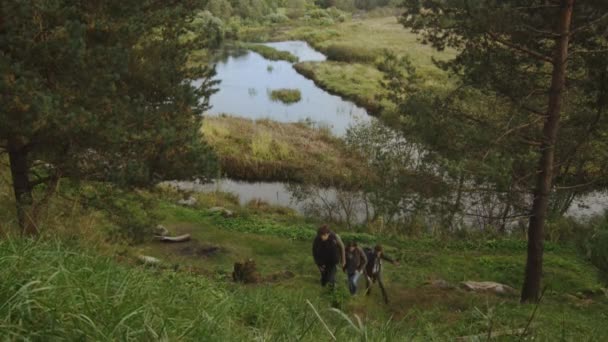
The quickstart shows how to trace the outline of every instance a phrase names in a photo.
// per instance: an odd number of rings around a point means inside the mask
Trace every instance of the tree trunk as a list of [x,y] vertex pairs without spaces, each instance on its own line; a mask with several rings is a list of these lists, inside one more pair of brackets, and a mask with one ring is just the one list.
[[33,218],[33,198],[28,174],[29,170],[27,159],[27,151],[26,146],[17,139],[13,138],[8,138],[8,150],[10,166],[14,193],[16,204],[17,215],[22,234],[31,236],[37,234],[37,230]]
[[555,144],[559,126],[559,121],[566,76],[570,26],[574,3],[574,0],[561,0],[561,7],[559,25],[559,36],[553,60],[552,78],[547,112],[544,124],[540,151],[541,155],[531,214],[528,231],[528,239],[527,258],[524,282],[521,295],[521,302],[535,302],[539,300],[542,272],[544,233],[544,223],[548,207],[549,197],[552,186],[552,182]]

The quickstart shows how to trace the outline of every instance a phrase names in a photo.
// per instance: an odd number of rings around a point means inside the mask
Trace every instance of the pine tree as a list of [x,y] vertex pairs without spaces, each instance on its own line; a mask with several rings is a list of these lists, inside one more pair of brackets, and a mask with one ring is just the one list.
[[[188,52],[203,45],[204,39],[181,39],[187,25],[196,11],[205,5],[198,1],[88,1],[63,0],[43,1],[24,0],[20,1],[1,1],[0,14],[0,152],[8,153],[20,226],[24,234],[35,234],[36,205],[32,193],[34,186],[51,184],[61,177],[83,180],[108,181],[125,186],[142,186],[169,179],[205,176],[213,167],[213,160],[199,133],[202,112],[208,108],[208,100],[214,89],[213,70],[208,68],[186,68]],[[200,86],[192,87],[192,78],[201,78]]]
[[[584,177],[573,177],[578,165],[592,164],[596,166],[605,164],[605,158],[588,154],[581,158],[583,146],[606,146],[604,135],[588,136],[584,132],[606,130],[590,113],[602,116],[606,109],[607,88],[598,81],[607,75],[608,67],[605,56],[607,51],[608,3],[601,1],[548,0],[524,1],[408,0],[401,23],[422,35],[424,41],[438,49],[453,48],[458,52],[454,60],[438,64],[459,78],[459,93],[441,101],[437,114],[428,109],[419,113],[411,111],[406,115],[425,136],[421,138],[428,148],[441,150],[446,156],[468,159],[517,179],[519,185],[531,194],[532,200],[528,230],[528,258],[521,298],[523,302],[537,301],[540,293],[543,254],[544,226],[552,196],[557,190],[553,176],[559,176],[560,182],[595,181],[602,182],[606,175],[577,168]],[[558,140],[560,119],[564,119],[568,137],[577,136],[581,141]],[[411,96],[402,110],[420,108],[423,96]],[[485,152],[471,158],[467,156],[468,148]],[[488,98],[492,98],[492,107],[486,106]],[[445,131],[429,132],[433,128]]]

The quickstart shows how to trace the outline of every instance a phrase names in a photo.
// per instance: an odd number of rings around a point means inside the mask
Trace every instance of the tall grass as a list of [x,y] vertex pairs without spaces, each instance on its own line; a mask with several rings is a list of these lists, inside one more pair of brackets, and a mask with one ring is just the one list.
[[[0,310],[0,340],[85,340],[106,341],[127,340],[148,341],[157,340],[228,341],[275,340],[287,341],[324,339],[327,335],[306,304],[307,300],[303,291],[282,291],[277,288],[266,286],[250,288],[228,284],[184,273],[118,264],[113,260],[58,241],[2,240],[0,244]],[[357,336],[358,332],[345,329],[346,325],[338,315],[332,315],[318,298],[312,301],[341,340],[347,340]],[[375,329],[371,331],[379,337],[385,333]]]
[[251,181],[279,181],[302,182],[312,173],[321,185],[347,184],[351,179],[348,175],[363,167],[361,160],[346,149],[345,144],[324,128],[316,128],[300,123],[281,123],[268,120],[252,120],[229,116],[206,118],[203,124],[202,131],[208,142],[218,153],[223,171],[232,178]]

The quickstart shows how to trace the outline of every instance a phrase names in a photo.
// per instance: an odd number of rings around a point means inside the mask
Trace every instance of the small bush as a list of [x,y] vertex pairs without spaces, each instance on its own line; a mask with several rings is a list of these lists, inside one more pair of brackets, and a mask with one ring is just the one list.
[[292,104],[301,101],[301,91],[298,89],[278,89],[276,90],[272,90],[270,94],[270,98],[274,101],[279,101],[285,104]]

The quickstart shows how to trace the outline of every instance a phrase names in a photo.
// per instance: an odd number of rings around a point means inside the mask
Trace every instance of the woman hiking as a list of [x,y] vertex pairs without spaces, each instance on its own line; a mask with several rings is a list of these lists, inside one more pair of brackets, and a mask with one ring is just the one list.
[[357,283],[360,276],[365,273],[365,269],[367,262],[367,258],[365,252],[359,247],[355,241],[350,241],[347,246],[345,255],[346,257],[346,261],[342,271],[346,272],[348,279],[348,285],[351,295],[355,295],[357,291]]

